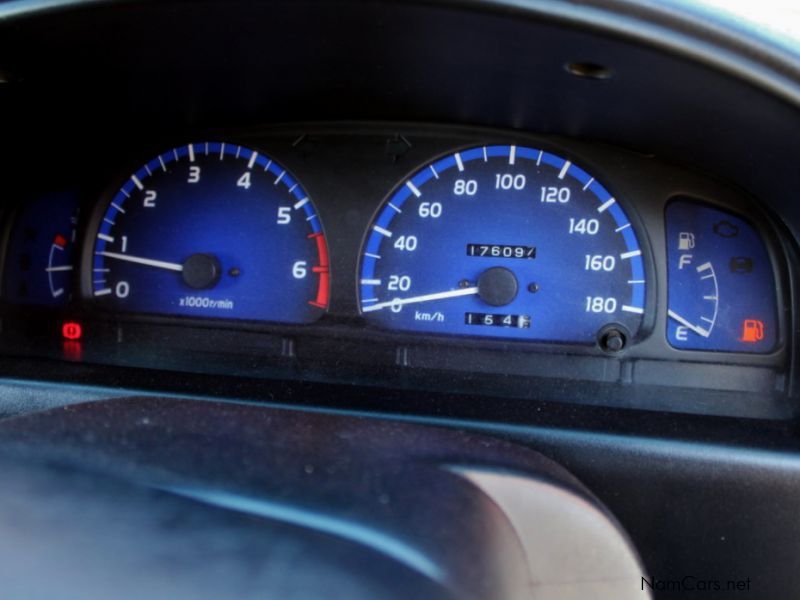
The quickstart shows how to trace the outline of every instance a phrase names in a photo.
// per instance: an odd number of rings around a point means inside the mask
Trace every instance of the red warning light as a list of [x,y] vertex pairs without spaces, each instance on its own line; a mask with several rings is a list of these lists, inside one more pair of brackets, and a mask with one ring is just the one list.
[[65,322],[62,326],[62,334],[64,339],[74,341],[80,340],[82,336],[82,327],[79,323],[75,322]]
[[740,341],[748,343],[755,343],[764,339],[764,325],[763,321],[752,319],[746,319],[743,323],[743,331]]

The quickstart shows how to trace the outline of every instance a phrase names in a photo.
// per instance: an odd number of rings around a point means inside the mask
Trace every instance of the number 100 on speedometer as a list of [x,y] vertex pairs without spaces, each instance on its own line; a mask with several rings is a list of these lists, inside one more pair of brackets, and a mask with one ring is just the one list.
[[589,173],[565,158],[534,148],[510,145],[496,145],[463,149],[426,165],[396,186],[371,223],[362,251],[358,285],[361,312],[368,321],[383,328],[423,332],[593,344],[611,330],[623,340],[635,338],[643,320],[647,285],[641,247],[631,223],[617,199]]

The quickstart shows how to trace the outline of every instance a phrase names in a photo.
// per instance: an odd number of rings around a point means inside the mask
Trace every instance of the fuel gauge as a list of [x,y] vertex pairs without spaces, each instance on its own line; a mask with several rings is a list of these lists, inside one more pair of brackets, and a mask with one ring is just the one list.
[[690,200],[677,200],[670,203],[666,212],[668,271],[668,314],[667,337],[670,345],[678,349],[695,350],[766,353],[774,349],[778,339],[776,286],[772,264],[762,238],[749,223],[734,215]]

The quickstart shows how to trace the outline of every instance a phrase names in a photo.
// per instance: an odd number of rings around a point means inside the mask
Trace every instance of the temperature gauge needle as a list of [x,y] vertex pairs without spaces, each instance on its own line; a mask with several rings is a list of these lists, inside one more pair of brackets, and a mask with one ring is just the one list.
[[172,263],[158,260],[118,253],[105,251],[97,252],[98,255],[110,258],[129,262],[178,272],[182,272],[184,268],[183,264]]
[[398,298],[393,300],[374,304],[362,308],[362,312],[370,312],[393,306],[400,306],[404,305],[444,299],[478,294],[479,290],[477,286],[460,289],[423,295],[402,299]]
[[703,337],[708,338],[711,332],[703,328],[692,324],[688,321],[673,311],[668,309],[668,315],[673,319],[679,323]]

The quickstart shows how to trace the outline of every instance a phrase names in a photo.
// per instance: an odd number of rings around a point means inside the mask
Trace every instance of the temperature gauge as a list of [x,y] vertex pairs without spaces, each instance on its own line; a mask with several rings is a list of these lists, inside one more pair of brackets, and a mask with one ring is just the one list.
[[767,353],[773,350],[779,338],[778,333],[776,287],[772,265],[762,239],[749,223],[729,213],[687,199],[671,202],[666,211],[668,264],[668,314],[667,337],[670,344],[677,349]]
[[43,196],[27,205],[17,214],[10,234],[3,280],[3,295],[6,302],[13,304],[26,304],[56,307],[65,305],[70,299],[76,254],[75,249],[75,235],[78,209],[76,195],[68,193],[54,193]]

